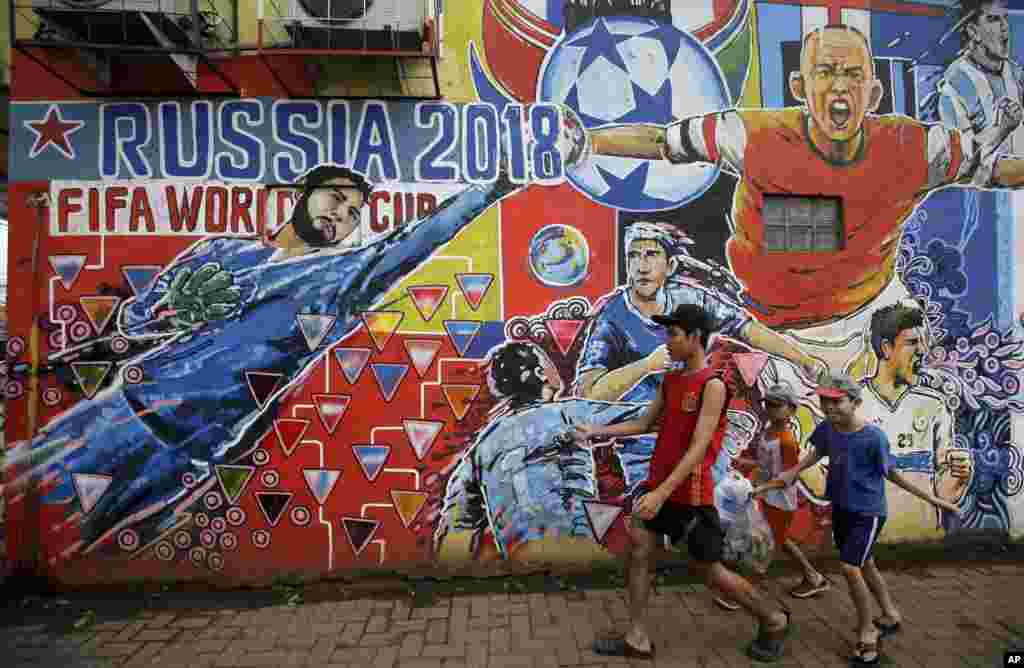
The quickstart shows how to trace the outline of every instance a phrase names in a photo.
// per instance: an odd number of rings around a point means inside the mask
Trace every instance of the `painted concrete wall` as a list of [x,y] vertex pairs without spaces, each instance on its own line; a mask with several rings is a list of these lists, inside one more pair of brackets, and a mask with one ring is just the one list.
[[[648,465],[653,439],[637,438],[575,446],[566,436],[576,422],[628,420],[654,396],[661,378],[660,333],[637,306],[697,301],[713,306],[725,326],[712,354],[733,391],[729,436],[715,476],[761,433],[765,387],[785,379],[806,397],[793,423],[803,446],[821,417],[808,374],[822,365],[855,373],[865,386],[865,411],[890,437],[894,464],[923,486],[961,506],[960,517],[941,516],[891,487],[884,541],[931,540],[966,528],[1018,532],[1022,528],[1021,383],[1022,246],[1012,157],[986,173],[974,146],[993,119],[992,83],[958,74],[957,12],[936,4],[834,2],[818,7],[743,0],[671,3],[671,17],[619,9],[595,20],[542,0],[465,0],[444,18],[446,102],[283,98],[259,61],[246,55],[224,65],[245,84],[247,99],[82,101],[36,64],[14,54],[11,224],[30,233],[12,235],[4,490],[9,554],[69,582],[147,577],[256,579],[287,571],[312,575],[359,568],[508,559],[576,563],[611,559],[624,548],[624,519]],[[835,252],[768,253],[761,248],[764,195],[833,195],[844,202],[844,248]],[[801,483],[795,536],[809,546],[829,541],[829,507],[820,468],[807,471]],[[834,70],[801,38],[831,22],[859,29],[826,31],[828,44],[874,65],[857,72]],[[314,195],[325,164],[344,165],[375,183],[373,194]],[[660,160],[649,129],[689,118],[684,165]],[[600,127],[624,126],[630,158],[598,155]],[[1011,60],[1024,48],[1024,15],[1009,13]],[[852,113],[833,109],[822,82],[844,88]],[[823,153],[846,147],[851,160],[839,165]],[[1016,131],[998,149],[1024,152]],[[1019,102],[1022,88],[1010,75],[1002,84]],[[323,233],[329,211],[347,216]],[[957,103],[974,123],[957,126]],[[802,88],[789,82],[804,62]],[[310,95],[331,83],[307,81]]]

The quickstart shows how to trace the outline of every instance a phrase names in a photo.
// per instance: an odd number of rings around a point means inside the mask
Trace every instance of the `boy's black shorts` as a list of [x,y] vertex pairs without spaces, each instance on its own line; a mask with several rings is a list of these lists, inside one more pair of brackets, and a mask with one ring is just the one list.
[[691,506],[666,501],[655,517],[649,520],[642,520],[634,516],[634,520],[642,527],[650,531],[668,536],[672,543],[677,546],[684,538],[690,554],[695,560],[710,563],[718,562],[722,560],[725,533],[720,523],[717,511],[714,506]]

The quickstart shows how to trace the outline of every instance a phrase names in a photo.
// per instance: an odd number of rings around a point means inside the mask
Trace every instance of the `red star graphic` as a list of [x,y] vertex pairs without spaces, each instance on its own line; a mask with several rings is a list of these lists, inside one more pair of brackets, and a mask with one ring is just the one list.
[[84,121],[66,121],[62,118],[57,105],[51,105],[45,119],[41,121],[26,121],[25,126],[36,135],[36,139],[28,157],[34,158],[51,144],[68,159],[75,159],[75,152],[68,138],[84,126]]

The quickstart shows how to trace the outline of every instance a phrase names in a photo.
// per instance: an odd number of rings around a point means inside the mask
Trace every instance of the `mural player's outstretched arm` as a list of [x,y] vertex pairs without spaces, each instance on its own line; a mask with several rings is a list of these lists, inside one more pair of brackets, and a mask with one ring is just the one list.
[[741,330],[739,338],[753,347],[773,355],[784,358],[795,365],[810,379],[814,381],[829,370],[825,362],[804,352],[792,338],[774,331],[756,320],[752,320]]
[[[359,275],[353,277],[344,296],[350,311],[370,307],[386,292],[425,261],[441,246],[449,242],[470,223],[502,197],[519,187],[508,181],[503,169],[495,182],[484,185],[472,185],[445,201],[427,217],[397,230],[385,238],[359,251],[361,258]],[[334,258],[327,258],[326,263],[331,263]],[[344,267],[348,261],[339,261]]]
[[[699,163],[718,163],[737,173],[742,172],[743,155],[746,147],[746,130],[740,114],[733,109],[704,115],[685,118],[664,126],[634,124],[588,130],[583,129],[582,123],[569,119],[562,121],[574,127],[574,131],[567,134],[572,145],[564,147],[563,152],[570,166],[583,161],[591,154],[654,160],[664,159],[676,164]],[[563,113],[571,116],[574,112],[563,108]]]
[[659,387],[658,393],[646,408],[643,413],[636,417],[622,422],[601,424],[578,424],[573,431],[573,436],[578,442],[596,438],[628,436],[651,433],[661,418],[664,401],[664,392],[663,387]]

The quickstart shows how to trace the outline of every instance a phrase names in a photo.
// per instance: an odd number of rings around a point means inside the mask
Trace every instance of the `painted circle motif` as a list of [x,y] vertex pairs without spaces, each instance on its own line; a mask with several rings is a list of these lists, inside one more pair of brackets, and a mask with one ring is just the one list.
[[210,553],[207,563],[210,568],[215,571],[219,571],[223,570],[225,563],[224,557],[218,553]]
[[59,404],[62,399],[62,394],[60,390],[56,388],[47,388],[42,395],[42,400],[45,405],[52,406]]
[[280,476],[278,472],[274,470],[266,470],[261,475],[262,484],[266,487],[271,488],[277,487],[280,481]]
[[254,464],[258,466],[262,466],[268,463],[270,459],[269,453],[263,449],[258,449],[254,451],[252,456]]
[[198,546],[193,548],[189,552],[189,557],[192,562],[196,565],[203,565],[206,559],[206,550],[203,548]]
[[135,531],[128,529],[119,533],[117,540],[119,546],[122,550],[129,551],[134,551],[139,546],[139,539],[138,535]]
[[63,331],[59,330],[56,330],[49,333],[48,340],[49,346],[54,349],[63,349],[65,346],[65,339]]
[[264,549],[270,546],[270,533],[266,530],[260,529],[252,532],[252,542],[257,548]]
[[175,552],[174,547],[169,543],[165,541],[162,541],[155,546],[154,551],[157,558],[162,561],[170,561],[174,558]]
[[192,537],[190,532],[185,530],[180,530],[174,534],[173,540],[176,547],[180,549],[188,549],[192,544]]
[[83,341],[92,335],[92,330],[89,324],[88,324],[83,321],[76,321],[69,328],[69,334],[72,341],[77,343]]
[[540,229],[531,239],[529,247],[529,266],[535,278],[546,286],[567,287],[579,284],[587,276],[590,258],[589,246],[584,235],[575,228],[567,225],[555,224]]
[[57,322],[69,323],[75,321],[77,317],[77,311],[74,306],[67,304],[59,305],[55,312]]
[[1020,382],[1014,377],[1009,375],[1003,378],[1002,384],[1004,391],[1010,395],[1016,395],[1020,389]]
[[219,541],[221,548],[228,551],[232,551],[236,549],[238,544],[237,536],[233,533],[223,533],[220,537]]
[[209,492],[204,497],[204,505],[210,510],[218,510],[223,504],[223,499],[219,493],[215,492]]
[[111,340],[110,347],[114,353],[121,354],[125,352],[129,349],[130,345],[129,341],[125,337],[117,336]]
[[309,509],[303,506],[295,506],[290,513],[291,522],[297,526],[305,526],[309,524],[312,518]]
[[133,384],[137,384],[142,382],[144,378],[144,373],[141,367],[135,366],[126,366],[121,373],[126,383]]
[[11,380],[4,384],[4,393],[7,399],[19,399],[24,393],[24,388],[21,381]]
[[205,528],[200,534],[200,541],[203,546],[207,548],[213,548],[217,543],[217,538],[213,531]]
[[193,473],[187,472],[182,475],[182,484],[189,488],[194,487],[196,483],[196,479]]
[[7,347],[6,349],[8,357],[16,357],[23,353],[25,349],[25,342],[23,338],[19,336],[20,337],[13,337],[8,340]]
[[214,532],[218,534],[223,533],[226,529],[227,525],[226,520],[222,517],[217,517],[211,520],[210,527]]
[[197,513],[194,518],[195,525],[201,528],[206,528],[209,524],[209,516],[204,513]]
[[226,518],[228,523],[233,526],[240,526],[245,523],[247,516],[245,511],[239,507],[230,507],[226,513]]

